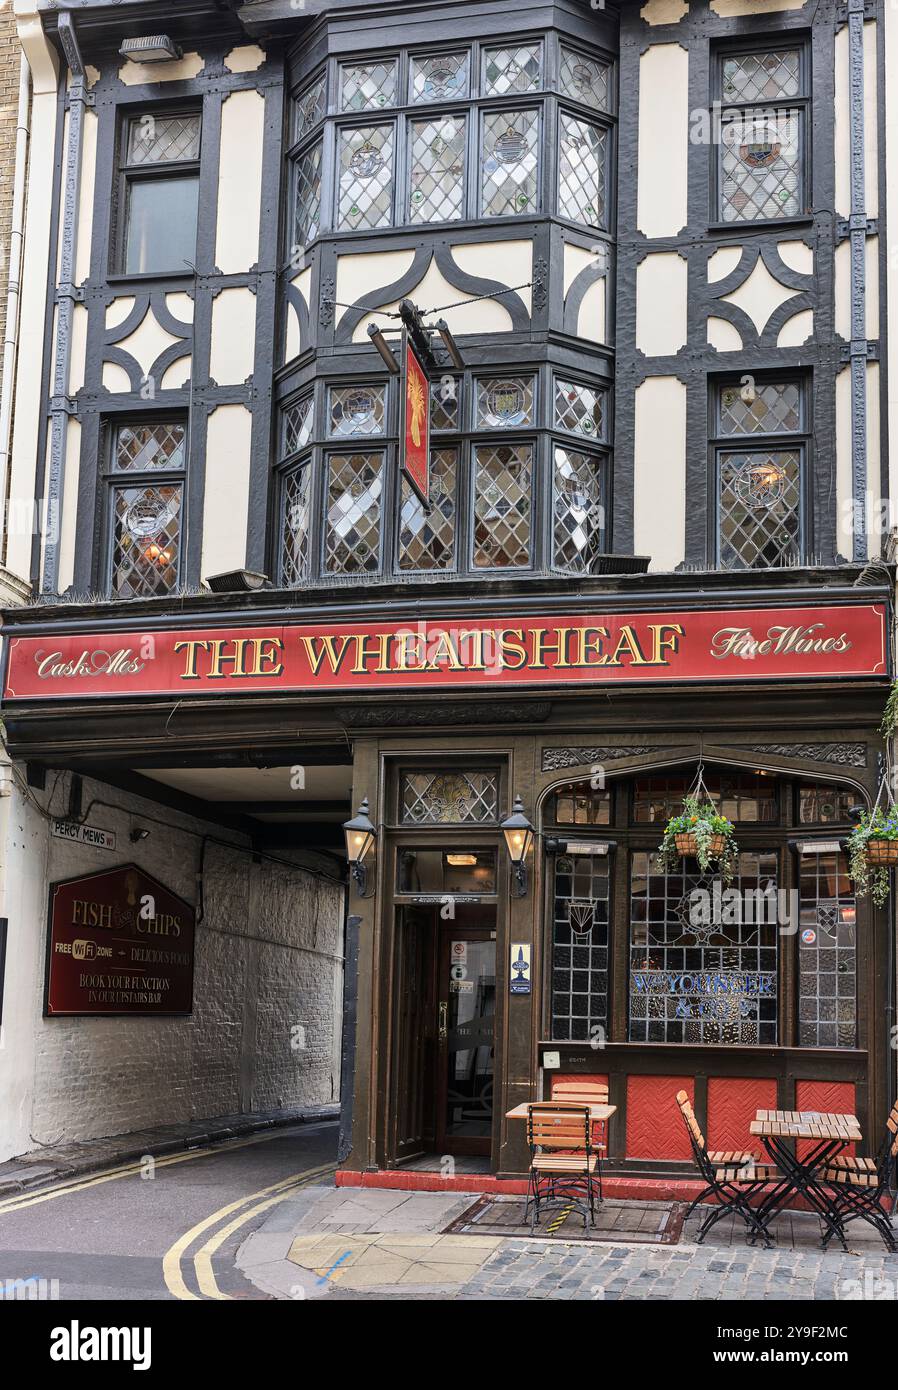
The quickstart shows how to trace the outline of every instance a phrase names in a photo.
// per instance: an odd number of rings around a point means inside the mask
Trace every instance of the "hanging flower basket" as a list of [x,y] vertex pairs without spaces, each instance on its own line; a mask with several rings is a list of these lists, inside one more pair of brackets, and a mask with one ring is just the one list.
[[890,868],[898,864],[898,808],[893,803],[884,810],[877,805],[872,812],[863,812],[848,840],[849,873],[858,897],[864,897],[870,892],[875,906],[882,906],[888,898],[890,890]]
[[675,869],[682,858],[695,858],[702,873],[718,867],[726,884],[732,879],[738,850],[733,835],[733,823],[719,814],[713,804],[695,793],[685,797],[683,813],[669,820],[658,852],[664,869]]

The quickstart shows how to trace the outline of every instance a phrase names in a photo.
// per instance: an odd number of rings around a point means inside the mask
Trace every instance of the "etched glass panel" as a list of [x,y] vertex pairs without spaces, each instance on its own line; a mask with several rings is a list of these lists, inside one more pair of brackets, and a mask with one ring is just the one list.
[[304,247],[319,235],[321,222],[321,189],[322,141],[317,141],[295,160],[293,166],[294,192],[294,223],[293,232],[294,244],[298,247]]
[[860,794],[849,788],[841,788],[832,784],[820,783],[799,786],[799,824],[849,824],[851,809],[861,804]]
[[168,593],[176,587],[178,577],[180,548],[180,522],[182,499],[182,483],[155,486],[114,488],[112,492],[112,593],[117,598],[142,598]]
[[558,185],[558,214],[575,221],[598,227],[603,226],[605,219],[605,167],[607,134],[604,130],[561,112],[560,123]]
[[801,391],[796,382],[756,382],[752,384],[722,387],[720,398],[720,431],[724,435],[763,433],[776,434],[801,430]]
[[533,423],[534,392],[534,380],[531,376],[481,379],[477,383],[477,428],[512,428]]
[[339,188],[338,225],[342,228],[357,229],[389,226],[392,219],[393,174],[393,125],[380,125],[340,130],[339,135]]
[[779,100],[800,95],[801,88],[800,65],[800,51],[796,49],[729,55],[723,59],[723,98],[726,103],[749,103]]
[[341,68],[340,89],[340,109],[345,112],[375,110],[395,104],[397,87],[397,65],[394,58],[360,65],[346,65]]
[[299,451],[309,443],[312,435],[313,419],[313,397],[308,395],[286,408],[282,413],[282,434],[281,457],[286,458]]
[[523,95],[540,90],[542,83],[541,60],[541,45],[535,44],[488,49],[483,56],[483,96]]
[[385,387],[365,384],[342,387],[330,387],[328,395],[329,437],[368,436],[382,434],[384,429],[385,399]]
[[411,122],[411,170],[409,208],[409,220],[414,223],[449,221],[461,218],[464,210],[464,191],[466,122],[463,117],[447,116]]
[[559,91],[565,96],[597,110],[605,111],[609,110],[609,69],[607,65],[562,45],[559,73]]
[[185,468],[186,425],[176,422],[161,422],[157,424],[136,424],[122,425],[117,429],[113,465],[116,470],[136,472],[142,471],[177,470]]
[[325,117],[327,108],[326,97],[326,79],[323,73],[295,99],[293,110],[294,115],[293,128],[293,141],[297,142],[303,139],[315,129]]
[[352,454],[331,456],[328,461],[325,549],[325,570],[330,573],[376,572],[380,565],[380,533],[383,459],[381,455]]
[[777,854],[771,851],[741,852],[734,882],[736,905],[723,912],[714,875],[701,875],[695,859],[682,859],[674,870],[663,872],[656,855],[639,851],[632,855],[629,1004],[629,1037],[630,1041],[732,1045],[774,1045],[777,1041],[777,949],[778,937]]
[[133,165],[165,163],[200,159],[201,118],[200,113],[162,116],[146,112],[129,120],[127,156],[127,162]]
[[605,422],[608,391],[556,378],[554,384],[554,412],[555,426],[566,431],[578,433],[594,439],[603,439],[607,436]]
[[801,854],[800,865],[799,1006],[799,1045],[810,1047],[855,1047],[857,1042],[856,903],[848,873],[846,856],[841,853]]
[[720,151],[720,216],[724,222],[749,221],[798,216],[803,212],[800,160],[800,114],[795,111],[778,111],[738,117],[723,122]]
[[289,474],[284,481],[283,498],[282,567],[282,583],[289,588],[307,579],[309,571],[309,541],[310,523],[311,469],[308,465]]
[[405,477],[401,482],[398,565],[401,570],[422,571],[452,570],[455,565],[457,450],[448,448],[432,451],[430,463],[430,506],[427,510]]
[[467,97],[468,91],[469,56],[467,52],[457,52],[411,58],[410,101],[414,104],[444,101]]
[[608,1007],[609,860],[608,856],[567,855],[556,858],[555,866],[552,965],[552,1038],[561,1041],[586,1041],[594,1038],[594,1027],[607,1028]]
[[498,774],[493,771],[464,770],[447,772],[404,772],[400,780],[400,821],[404,824],[438,824],[495,823],[498,819]]
[[553,562],[556,567],[572,572],[591,574],[597,556],[602,553],[605,527],[605,512],[603,500],[603,460],[556,445],[555,452],[553,503]]
[[519,215],[538,211],[539,123],[537,111],[512,112],[505,111],[485,114],[483,120],[483,143],[481,173],[481,197],[482,215],[486,217]]
[[527,444],[477,448],[475,466],[474,530],[474,565],[478,568],[507,568],[522,567],[530,564],[532,473],[532,448]]
[[800,455],[795,451],[721,453],[719,461],[719,558],[724,569],[767,568],[799,563],[802,557],[801,480]]

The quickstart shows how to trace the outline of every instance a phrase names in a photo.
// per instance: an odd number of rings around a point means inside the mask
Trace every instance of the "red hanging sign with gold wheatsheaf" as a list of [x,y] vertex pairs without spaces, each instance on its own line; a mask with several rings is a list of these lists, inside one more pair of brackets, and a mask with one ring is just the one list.
[[401,466],[412,487],[425,504],[430,504],[430,383],[429,378],[406,333],[403,339],[403,371],[402,375],[404,414],[404,425],[402,443]]

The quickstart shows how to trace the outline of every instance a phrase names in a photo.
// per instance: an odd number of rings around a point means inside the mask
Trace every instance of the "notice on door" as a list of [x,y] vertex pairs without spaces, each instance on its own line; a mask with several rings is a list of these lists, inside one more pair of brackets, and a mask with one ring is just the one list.
[[134,864],[51,884],[44,1016],[103,1015],[183,1015],[192,1013],[195,918],[193,907]]

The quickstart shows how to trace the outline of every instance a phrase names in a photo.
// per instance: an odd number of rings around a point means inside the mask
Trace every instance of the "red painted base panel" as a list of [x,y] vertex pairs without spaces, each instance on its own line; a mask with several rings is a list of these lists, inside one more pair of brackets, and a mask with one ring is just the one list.
[[[399,1169],[360,1173],[356,1171],[337,1170],[334,1183],[339,1187],[360,1187],[410,1191],[443,1192],[467,1192],[480,1195],[525,1195],[527,1190],[527,1180],[519,1178],[499,1178],[493,1175],[460,1175],[445,1178],[439,1172],[405,1171]],[[631,1176],[603,1176],[603,1191],[606,1197],[618,1200],[692,1202],[704,1186],[698,1179],[675,1178],[654,1179]],[[808,1209],[804,1200],[788,1204],[799,1209]]]

